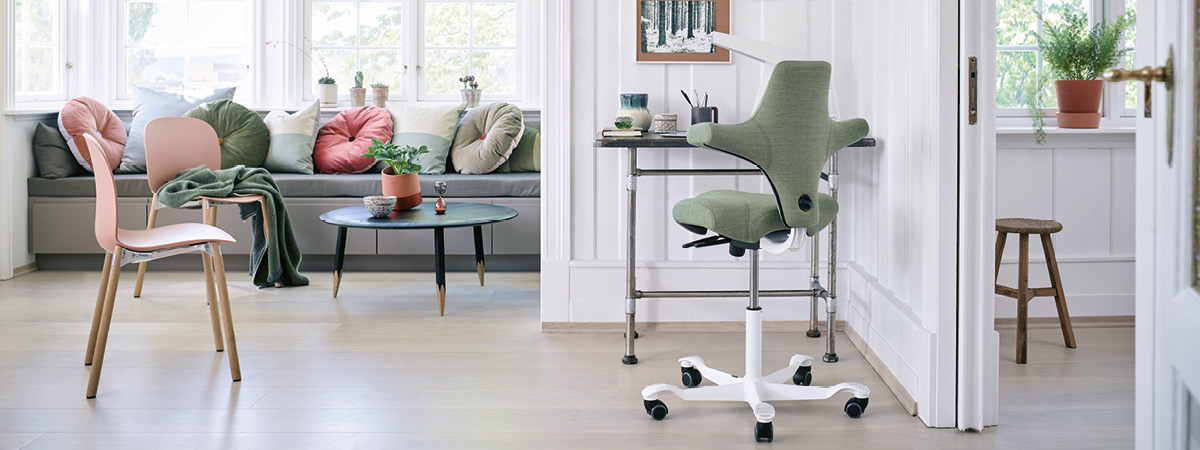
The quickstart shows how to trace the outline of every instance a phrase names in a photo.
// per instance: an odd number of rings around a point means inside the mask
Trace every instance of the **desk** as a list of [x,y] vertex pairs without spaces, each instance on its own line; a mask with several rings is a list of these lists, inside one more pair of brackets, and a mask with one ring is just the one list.
[[[686,137],[646,133],[641,137],[604,137],[598,134],[594,142],[594,148],[624,148],[628,150],[627,193],[626,292],[625,305],[626,320],[624,364],[636,364],[638,360],[634,352],[634,340],[638,337],[636,330],[636,300],[642,298],[671,298],[690,297],[694,298],[749,297],[748,291],[648,291],[638,290],[636,286],[636,206],[637,178],[644,176],[758,175],[763,175],[759,169],[640,169],[637,165],[637,155],[639,148],[682,148],[695,147],[687,142]],[[825,298],[827,307],[827,351],[822,360],[830,364],[838,360],[835,344],[836,309],[836,242],[837,218],[828,226],[830,252],[828,268],[828,290],[824,289],[820,283],[819,262],[819,245],[813,241],[810,288],[801,290],[760,290],[760,297],[811,297],[810,328],[806,335],[813,338],[821,336],[817,321],[817,298]],[[836,201],[837,193],[838,157],[836,153],[830,159],[828,173],[823,173],[822,178],[828,182],[830,196]],[[848,147],[875,147],[874,138],[866,137]]]

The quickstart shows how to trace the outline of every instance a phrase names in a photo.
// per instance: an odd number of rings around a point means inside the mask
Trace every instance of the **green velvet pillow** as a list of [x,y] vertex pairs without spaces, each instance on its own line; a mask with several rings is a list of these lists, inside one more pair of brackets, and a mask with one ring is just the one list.
[[260,167],[268,155],[270,144],[270,134],[265,122],[258,113],[230,100],[223,99],[202,104],[184,114],[184,116],[202,120],[211,125],[220,140],[221,156],[221,168],[225,169],[240,165],[248,167]]
[[510,156],[495,172],[540,172],[541,144],[541,134],[539,130],[527,125],[519,143]]
[[89,174],[86,170],[76,161],[66,141],[58,129],[39,123],[34,131],[33,140],[33,151],[39,175],[44,178],[52,179]]

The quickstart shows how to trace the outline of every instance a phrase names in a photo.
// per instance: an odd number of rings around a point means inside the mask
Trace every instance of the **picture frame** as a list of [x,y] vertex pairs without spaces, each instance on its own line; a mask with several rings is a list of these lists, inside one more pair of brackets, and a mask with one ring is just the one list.
[[636,63],[731,63],[731,55],[729,50],[715,45],[712,41],[712,32],[730,33],[730,0],[636,0],[635,10],[637,23],[635,45]]

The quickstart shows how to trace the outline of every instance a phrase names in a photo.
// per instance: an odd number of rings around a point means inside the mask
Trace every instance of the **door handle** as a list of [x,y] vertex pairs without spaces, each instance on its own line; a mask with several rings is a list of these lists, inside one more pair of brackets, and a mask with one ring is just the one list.
[[1113,82],[1140,81],[1144,83],[1144,118],[1151,118],[1151,83],[1156,82],[1162,82],[1167,92],[1167,149],[1168,167],[1172,165],[1173,157],[1175,102],[1173,93],[1174,77],[1174,66],[1173,45],[1168,50],[1168,58],[1163,66],[1155,67],[1147,66],[1141,69],[1131,70],[1116,68],[1110,68],[1104,72],[1103,77],[1104,81]]

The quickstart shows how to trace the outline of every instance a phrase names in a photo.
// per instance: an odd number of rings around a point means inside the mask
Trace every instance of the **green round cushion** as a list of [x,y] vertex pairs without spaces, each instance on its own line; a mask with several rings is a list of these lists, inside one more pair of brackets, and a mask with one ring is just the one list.
[[225,169],[240,165],[248,167],[259,167],[267,157],[270,144],[270,137],[268,128],[258,113],[230,100],[223,99],[202,104],[184,114],[184,116],[202,120],[211,125],[220,140],[221,158],[221,168]]
[[485,174],[494,171],[507,160],[521,139],[524,129],[521,110],[514,105],[503,103],[494,103],[484,107],[473,109],[466,114],[455,136],[451,151],[451,158],[454,168],[464,174]]

